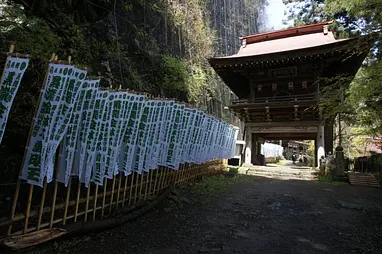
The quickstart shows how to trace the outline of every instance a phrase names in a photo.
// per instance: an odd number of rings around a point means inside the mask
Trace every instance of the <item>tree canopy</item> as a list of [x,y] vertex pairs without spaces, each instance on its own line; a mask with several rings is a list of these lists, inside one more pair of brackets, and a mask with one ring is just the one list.
[[[307,0],[284,0],[284,2],[289,8],[287,15],[288,20],[293,20],[295,25],[308,24],[329,20],[335,21],[332,27],[337,37],[349,37],[363,35],[369,35],[373,37],[374,41],[373,46],[368,56],[347,91],[340,91],[338,86],[334,85],[328,88],[329,93],[328,100],[324,100],[323,105],[326,109],[330,106],[332,110],[328,115],[343,113],[344,117],[348,124],[364,128],[364,134],[375,136],[382,136],[382,77],[381,73],[382,65],[382,1],[378,0],[321,0],[317,1]],[[338,97],[342,92],[345,100],[341,101],[333,97]],[[338,81],[341,82],[341,76]]]

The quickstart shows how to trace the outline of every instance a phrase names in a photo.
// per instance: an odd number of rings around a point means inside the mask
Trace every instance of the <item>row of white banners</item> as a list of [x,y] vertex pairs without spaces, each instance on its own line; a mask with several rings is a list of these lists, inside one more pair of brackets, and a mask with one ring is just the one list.
[[[56,163],[58,166],[58,180],[67,185],[71,175],[76,175],[87,187],[90,181],[102,186],[105,178],[109,179],[120,172],[128,175],[134,172],[140,173],[163,166],[176,169],[183,163],[202,163],[215,159],[229,158],[233,156],[238,132],[237,128],[193,108],[189,108],[182,104],[171,101],[149,99],[142,95],[133,94],[128,92],[99,90],[99,80],[86,80],[86,71],[68,65],[50,64],[40,103],[31,134],[23,167],[21,178],[34,185],[42,186],[45,176],[48,182],[52,182]],[[62,142],[58,158],[56,158],[56,152]]]

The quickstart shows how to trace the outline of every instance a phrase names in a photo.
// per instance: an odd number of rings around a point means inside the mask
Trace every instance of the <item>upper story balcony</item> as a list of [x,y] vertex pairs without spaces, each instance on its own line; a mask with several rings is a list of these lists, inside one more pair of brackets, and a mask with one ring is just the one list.
[[277,106],[285,106],[287,107],[297,105],[306,106],[315,105],[318,101],[319,97],[318,93],[310,93],[312,94],[293,95],[283,96],[261,97],[235,100],[230,107],[233,108],[249,107],[250,108],[254,107]]

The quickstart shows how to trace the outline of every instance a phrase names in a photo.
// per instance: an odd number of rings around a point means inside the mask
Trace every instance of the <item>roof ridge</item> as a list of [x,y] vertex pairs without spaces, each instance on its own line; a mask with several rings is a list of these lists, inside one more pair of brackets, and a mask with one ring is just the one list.
[[308,25],[299,26],[291,28],[274,31],[259,34],[255,34],[246,36],[239,37],[242,41],[244,40],[243,44],[250,44],[265,41],[267,41],[279,39],[299,36],[309,34],[322,32],[325,33],[324,28],[326,26],[334,22],[332,21],[324,21],[326,22],[322,22]]

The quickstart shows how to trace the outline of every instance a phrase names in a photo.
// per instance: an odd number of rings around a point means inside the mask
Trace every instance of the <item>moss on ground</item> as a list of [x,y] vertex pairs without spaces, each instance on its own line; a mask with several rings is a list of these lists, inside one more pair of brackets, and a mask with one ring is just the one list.
[[190,191],[197,193],[199,195],[206,197],[215,197],[231,193],[235,186],[242,184],[248,184],[253,183],[257,178],[253,176],[243,175],[238,174],[236,175],[222,175],[207,177],[203,177],[201,181],[194,183],[189,186]]

